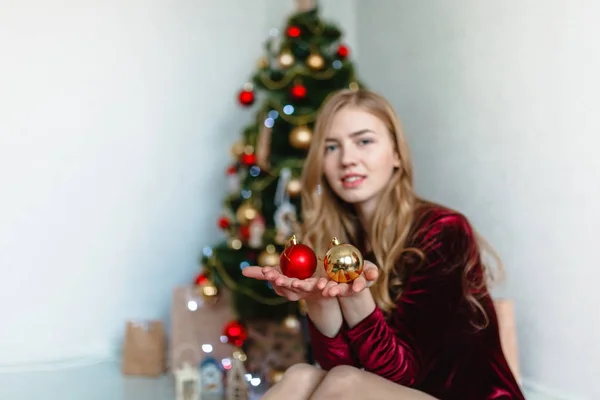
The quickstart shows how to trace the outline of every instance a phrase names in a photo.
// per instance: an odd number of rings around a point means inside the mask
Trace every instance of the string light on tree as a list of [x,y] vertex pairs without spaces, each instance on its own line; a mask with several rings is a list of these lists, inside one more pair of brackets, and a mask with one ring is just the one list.
[[356,82],[351,82],[348,84],[348,88],[351,90],[356,91],[360,89],[360,87],[358,83]]
[[295,58],[292,52],[288,49],[286,49],[281,52],[278,58],[278,63],[281,68],[286,69],[290,67],[294,64],[295,60]]
[[239,250],[241,249],[243,244],[241,240],[239,238],[233,237],[228,240],[228,245],[231,249],[235,250]]

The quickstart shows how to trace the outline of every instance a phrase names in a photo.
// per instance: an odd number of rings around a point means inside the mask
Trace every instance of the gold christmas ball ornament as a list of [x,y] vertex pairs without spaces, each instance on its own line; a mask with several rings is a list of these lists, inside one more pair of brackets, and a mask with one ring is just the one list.
[[295,127],[290,133],[289,140],[291,146],[297,149],[305,150],[309,148],[312,137],[312,132],[310,128],[305,125]]
[[204,302],[212,303],[216,302],[218,298],[218,290],[215,284],[210,280],[209,280],[204,283],[197,285],[195,289],[198,296],[203,298]]
[[239,141],[235,143],[234,143],[232,147],[231,148],[231,153],[234,159],[239,159],[239,157],[243,154],[245,149],[245,145],[243,142]]
[[290,197],[296,197],[300,195],[302,190],[302,185],[300,180],[296,178],[294,178],[290,180],[286,186],[286,190]]
[[252,204],[248,203],[244,203],[237,209],[236,213],[236,217],[238,221],[241,225],[245,225],[256,218],[258,216],[258,212],[256,208]]
[[307,58],[306,63],[311,69],[318,70],[322,69],[324,66],[324,61],[323,57],[319,54],[315,53],[313,53]]
[[295,61],[295,57],[294,56],[290,50],[285,50],[280,53],[280,54],[278,58],[278,62],[281,68],[288,68],[292,66],[293,65]]
[[277,383],[283,378],[285,371],[281,369],[274,368],[269,371],[267,378],[270,384],[272,384],[272,385]]
[[360,276],[364,268],[364,261],[362,253],[355,246],[348,244],[342,244],[334,237],[330,243],[330,247],[325,256],[324,261],[324,267],[327,274],[332,280],[341,283],[346,283],[351,282]]
[[269,67],[269,61],[268,57],[264,56],[262,57],[260,57],[257,63],[258,68],[260,69],[264,69]]
[[259,266],[278,266],[280,262],[280,254],[274,250],[274,245],[272,250],[268,245],[267,249],[259,254],[257,261],[258,261]]

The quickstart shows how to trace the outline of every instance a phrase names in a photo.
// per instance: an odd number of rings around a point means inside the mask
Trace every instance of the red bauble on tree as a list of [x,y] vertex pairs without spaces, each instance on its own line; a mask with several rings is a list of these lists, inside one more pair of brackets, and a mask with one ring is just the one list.
[[337,50],[337,53],[338,57],[343,58],[347,58],[349,54],[349,49],[348,47],[344,45],[340,45]]
[[227,339],[228,343],[230,343],[237,347],[242,347],[244,343],[247,338],[247,332],[245,328],[242,324],[237,321],[231,321],[225,325],[224,329],[223,334]]
[[305,86],[299,83],[295,83],[292,87],[290,92],[292,97],[297,100],[299,100],[304,99],[307,95],[307,90]]
[[240,238],[245,241],[249,239],[251,235],[250,228],[250,226],[248,225],[242,225],[241,227],[240,225],[239,232]]
[[251,154],[245,153],[241,156],[241,163],[242,163],[247,166],[254,165],[256,162],[256,157],[254,153],[249,153]]
[[317,266],[317,258],[315,253],[309,246],[298,243],[295,236],[292,237],[280,257],[280,267],[283,274],[288,277],[300,279],[306,279],[312,276],[316,270]]
[[255,95],[253,87],[251,84],[246,84],[243,89],[239,92],[238,97],[239,102],[244,106],[251,106],[255,101]]
[[202,285],[208,282],[208,278],[206,274],[205,273],[201,273],[196,277],[195,282],[195,284],[198,285]]
[[300,36],[301,34],[301,30],[299,27],[295,26],[291,25],[293,26],[288,27],[287,31],[287,35],[292,38],[296,38]]
[[226,229],[230,227],[230,222],[228,218],[226,217],[220,217],[218,221],[218,226],[222,229]]

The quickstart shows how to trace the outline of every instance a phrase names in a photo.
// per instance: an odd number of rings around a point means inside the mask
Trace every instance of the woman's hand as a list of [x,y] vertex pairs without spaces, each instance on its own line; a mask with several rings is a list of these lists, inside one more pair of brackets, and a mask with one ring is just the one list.
[[378,269],[376,265],[370,262],[365,260],[364,265],[363,273],[351,283],[339,283],[332,280],[319,280],[317,283],[317,288],[322,291],[322,296],[326,298],[331,297],[343,297],[350,296],[356,293],[358,293],[369,287],[378,279],[379,275]]
[[242,274],[247,277],[256,279],[269,281],[277,294],[291,301],[295,301],[317,297],[321,297],[321,291],[318,286],[320,284],[324,287],[327,282],[326,278],[315,275],[309,278],[303,280],[288,277],[282,274],[279,267],[265,267],[251,266],[243,269]]

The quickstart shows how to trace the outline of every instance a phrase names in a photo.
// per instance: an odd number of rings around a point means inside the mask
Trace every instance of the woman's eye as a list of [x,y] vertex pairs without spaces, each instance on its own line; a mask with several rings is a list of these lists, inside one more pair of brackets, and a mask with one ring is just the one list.
[[372,140],[370,139],[361,139],[359,142],[360,146],[372,143]]
[[334,145],[326,145],[325,150],[326,153],[331,151],[335,150],[336,146]]

